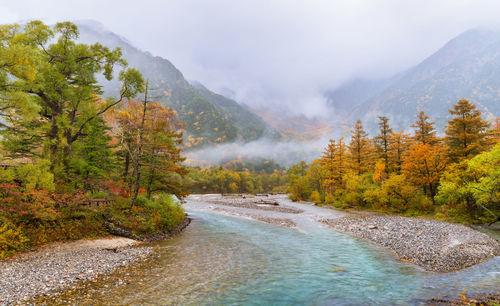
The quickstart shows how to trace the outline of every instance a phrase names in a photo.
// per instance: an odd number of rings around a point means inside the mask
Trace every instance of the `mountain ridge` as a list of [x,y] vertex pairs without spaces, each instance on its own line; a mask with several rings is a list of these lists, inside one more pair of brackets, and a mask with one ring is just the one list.
[[[138,69],[149,82],[153,90],[152,96],[158,100],[177,111],[180,121],[186,124],[185,144],[187,148],[192,148],[221,143],[232,142],[240,140],[244,142],[257,139],[267,134],[279,137],[279,135],[258,116],[250,110],[242,106],[235,101],[212,92],[204,86],[198,88],[187,81],[181,71],[174,66],[169,60],[159,56],[155,56],[134,46],[130,41],[105,28],[101,23],[90,20],[74,22],[78,25],[80,32],[80,41],[87,43],[99,42],[111,48],[120,47],[124,57],[131,67]],[[100,82],[105,95],[117,95],[120,86],[118,80],[106,81],[102,78]]]
[[[325,96],[331,100],[331,96],[340,97],[344,94],[343,100],[335,101],[336,105],[344,106],[345,124],[351,126],[357,119],[361,119],[369,132],[374,135],[377,130],[377,116],[386,116],[391,119],[390,123],[394,130],[407,129],[414,121],[417,113],[421,110],[425,111],[435,123],[439,133],[442,133],[449,117],[448,111],[460,98],[466,98],[477,105],[485,118],[491,121],[500,114],[500,80],[500,70],[494,68],[500,68],[500,32],[476,28],[466,31],[449,41],[435,52],[415,66],[390,79],[389,83],[383,83],[383,79],[369,81],[373,83],[378,83],[378,87],[370,97],[351,102],[358,97],[354,88],[349,88],[349,84],[340,87]],[[369,86],[365,84],[363,88]]]

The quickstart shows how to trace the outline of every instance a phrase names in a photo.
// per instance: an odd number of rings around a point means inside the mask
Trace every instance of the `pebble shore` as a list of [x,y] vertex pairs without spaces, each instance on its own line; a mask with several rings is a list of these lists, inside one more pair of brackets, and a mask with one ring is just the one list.
[[491,257],[500,255],[500,245],[497,241],[482,233],[462,225],[424,219],[382,215],[371,215],[367,216],[348,216],[337,219],[327,219],[319,220],[335,230],[351,235],[368,240],[394,251],[401,260],[412,262],[430,271],[441,272],[448,272],[468,267],[479,263]]
[[229,215],[233,215],[245,217],[256,220],[284,227],[291,228],[295,227],[296,225],[294,221],[288,218],[275,218],[263,216],[260,216],[255,214],[245,213],[227,209],[219,208],[213,208],[214,211],[218,211],[228,213]]
[[190,195],[186,200],[197,201],[201,201],[209,203],[227,206],[250,209],[270,211],[283,213],[298,214],[303,213],[303,210],[287,206],[278,206],[262,204],[258,204],[259,201],[268,200],[274,200],[280,196],[222,196],[219,194],[204,194],[202,195]]
[[0,262],[0,305],[7,305],[17,303],[22,303],[34,297],[54,294],[63,289],[69,289],[84,281],[91,280],[102,274],[108,273],[118,268],[147,257],[151,254],[152,247],[135,246],[137,241],[119,237],[91,240],[82,240],[64,243],[55,243],[35,252],[22,254],[15,258]]

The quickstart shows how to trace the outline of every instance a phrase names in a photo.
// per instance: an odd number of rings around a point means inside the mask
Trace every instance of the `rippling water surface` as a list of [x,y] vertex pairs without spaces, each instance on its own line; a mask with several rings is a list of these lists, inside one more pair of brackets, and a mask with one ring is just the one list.
[[419,303],[422,299],[448,295],[456,297],[463,289],[473,292],[489,291],[500,287],[500,257],[496,258],[471,268],[459,272],[440,274],[426,272],[412,265],[396,261],[388,251],[320,226],[311,226],[304,230],[282,228],[260,222],[197,211],[188,211],[195,219],[182,234],[157,244],[156,253],[157,257],[129,271],[127,280],[121,284],[123,274],[98,282],[92,292],[88,289],[76,293],[79,303],[135,304],[218,304],[275,305],[305,304],[309,305],[394,304]]

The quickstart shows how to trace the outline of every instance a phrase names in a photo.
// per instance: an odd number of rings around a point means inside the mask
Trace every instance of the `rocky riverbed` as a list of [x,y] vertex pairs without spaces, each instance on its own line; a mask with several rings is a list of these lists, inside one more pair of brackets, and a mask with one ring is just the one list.
[[201,201],[209,203],[227,206],[250,209],[270,211],[279,213],[298,214],[304,212],[304,210],[284,205],[265,204],[268,203],[274,203],[281,199],[283,199],[284,195],[264,195],[258,196],[241,194],[243,195],[231,195],[209,194],[205,194],[203,195],[190,195],[186,200],[195,201]]
[[430,271],[441,272],[446,272],[460,269],[474,265],[494,256],[500,255],[500,246],[498,242],[485,234],[461,225],[424,219],[381,215],[371,215],[367,216],[347,216],[343,218],[320,220],[333,229],[341,232],[368,240],[394,251],[401,260],[408,261],[421,266]]
[[54,294],[60,290],[74,287],[77,283],[93,279],[102,274],[108,273],[118,268],[147,257],[151,254],[151,248],[137,245],[138,241],[119,237],[112,237],[96,240],[82,240],[64,243],[55,243],[34,252],[22,254],[15,258],[0,262],[0,305],[5,305],[22,302],[37,296]]
[[[384,215],[372,213],[348,214],[335,209],[314,206],[309,203],[297,203],[287,200],[285,195],[263,195],[259,196],[241,195],[224,196],[216,194],[192,195],[187,200],[197,202],[195,209],[203,209],[250,218],[281,226],[300,228],[308,222],[320,222],[337,231],[368,240],[393,251],[400,260],[410,262],[420,266],[429,271],[442,272],[454,271],[474,265],[494,256],[500,255],[500,246],[498,242],[485,234],[465,226],[433,220]],[[275,202],[279,205],[261,205],[262,201]]]

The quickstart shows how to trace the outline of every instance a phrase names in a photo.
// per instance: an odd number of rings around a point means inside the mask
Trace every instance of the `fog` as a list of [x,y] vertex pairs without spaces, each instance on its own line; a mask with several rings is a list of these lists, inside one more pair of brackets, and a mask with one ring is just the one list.
[[450,39],[466,30],[477,26],[495,24],[500,14],[500,2],[493,0],[416,1],[382,0],[333,1],[253,0],[230,1],[224,0],[173,0],[169,1],[151,0],[136,1],[132,0],[110,1],[85,0],[65,1],[61,0],[19,1],[0,1],[0,21],[4,23],[30,19],[41,19],[51,23],[64,20],[94,19],[101,22],[109,29],[127,38],[138,47],[171,60],[189,79],[198,80],[217,92],[232,92],[235,99],[250,106],[302,114],[310,117],[327,114],[323,93],[354,77],[383,77],[407,69],[434,52]]
[[247,143],[238,142],[225,144],[209,147],[184,154],[187,159],[186,164],[193,166],[201,166],[205,167],[220,164],[229,160],[262,159],[272,160],[282,166],[289,167],[303,160],[309,163],[320,157],[321,153],[328,142],[327,136],[308,142],[304,142],[286,141],[278,142],[264,138]]

